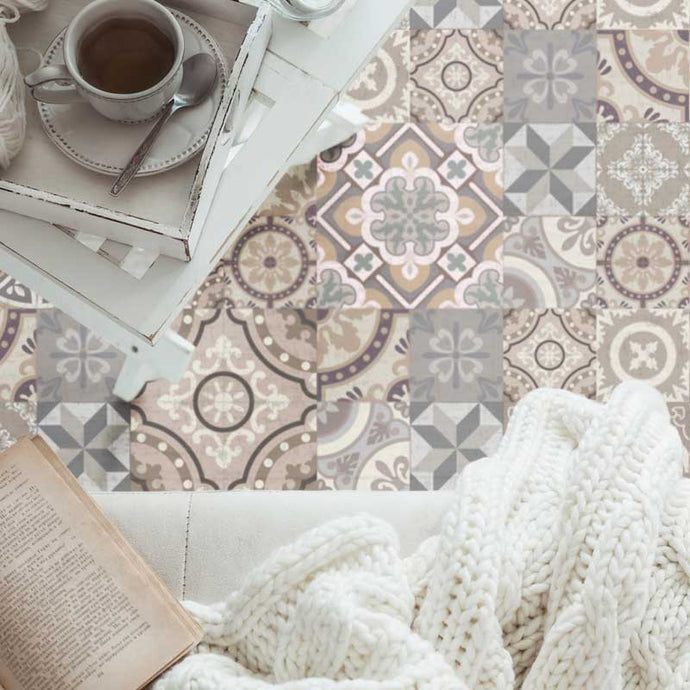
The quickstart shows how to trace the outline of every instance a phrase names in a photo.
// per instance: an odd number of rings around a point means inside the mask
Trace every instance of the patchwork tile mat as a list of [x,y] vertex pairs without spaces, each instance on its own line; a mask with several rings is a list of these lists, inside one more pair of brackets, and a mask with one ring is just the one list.
[[494,451],[516,401],[536,387],[557,387],[605,401],[618,381],[636,377],[657,386],[685,443],[690,446],[690,227],[689,0],[420,0],[352,84],[347,97],[372,118],[367,128],[307,165],[288,172],[176,321],[178,331],[197,345],[192,365],[179,383],[152,382],[131,406],[113,399],[112,390],[122,357],[94,335],[6,276],[0,282],[0,447],[33,430],[42,434],[86,487],[105,490],[286,489],[441,490],[450,488],[464,466]]

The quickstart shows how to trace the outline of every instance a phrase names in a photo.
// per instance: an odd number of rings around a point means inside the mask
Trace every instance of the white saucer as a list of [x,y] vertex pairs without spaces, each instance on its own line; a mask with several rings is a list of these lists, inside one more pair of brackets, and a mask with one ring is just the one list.
[[[85,103],[62,105],[38,103],[43,126],[48,136],[63,153],[77,163],[93,171],[113,176],[119,174],[152,126],[152,122],[130,125],[113,122],[103,117]],[[222,52],[215,40],[196,22],[176,10],[171,10],[181,26],[185,45],[185,58],[203,51],[214,56],[219,67],[219,77],[211,97],[199,105],[176,113],[163,129],[137,176],[154,175],[180,165],[200,151],[204,145],[227,83],[227,70]],[[56,38],[47,50],[43,64],[62,63],[64,30]]]

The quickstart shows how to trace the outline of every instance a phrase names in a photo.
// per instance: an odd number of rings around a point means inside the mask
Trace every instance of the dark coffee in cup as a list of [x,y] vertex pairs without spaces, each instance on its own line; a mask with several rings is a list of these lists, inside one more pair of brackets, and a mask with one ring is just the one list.
[[117,94],[128,94],[144,91],[154,86],[166,76],[173,66],[175,59],[175,47],[172,41],[162,30],[143,17],[114,17],[105,20],[87,32],[82,38],[78,48],[78,68],[83,78],[91,85],[105,92]]

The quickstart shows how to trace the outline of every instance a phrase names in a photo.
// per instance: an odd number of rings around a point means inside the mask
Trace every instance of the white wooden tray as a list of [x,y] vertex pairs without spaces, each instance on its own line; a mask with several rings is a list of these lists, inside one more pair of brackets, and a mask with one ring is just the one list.
[[[173,0],[164,3],[176,7],[201,24],[216,40],[224,51],[230,75],[227,89],[216,114],[208,141],[202,153],[179,167],[159,175],[137,178],[122,197],[112,197],[109,193],[111,179],[85,169],[67,158],[55,148],[43,131],[36,105],[27,93],[28,128],[25,146],[7,171],[0,171],[0,208],[70,228],[150,250],[185,261],[191,259],[235,137],[235,131],[247,104],[271,34],[272,16],[270,9],[259,9],[230,0]],[[43,12],[25,16],[10,28],[10,35],[17,46],[43,51],[70,19],[89,0],[56,0]]]

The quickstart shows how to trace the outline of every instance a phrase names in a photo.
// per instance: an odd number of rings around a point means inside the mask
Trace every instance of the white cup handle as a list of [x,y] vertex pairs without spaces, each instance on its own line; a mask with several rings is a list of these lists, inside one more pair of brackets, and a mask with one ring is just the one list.
[[[64,104],[77,102],[82,99],[74,84],[65,85],[64,82],[74,82],[65,65],[50,65],[41,67],[25,77],[24,82],[30,89],[34,99],[41,102],[55,104]],[[63,82],[60,88],[52,88],[47,85],[53,82]]]

